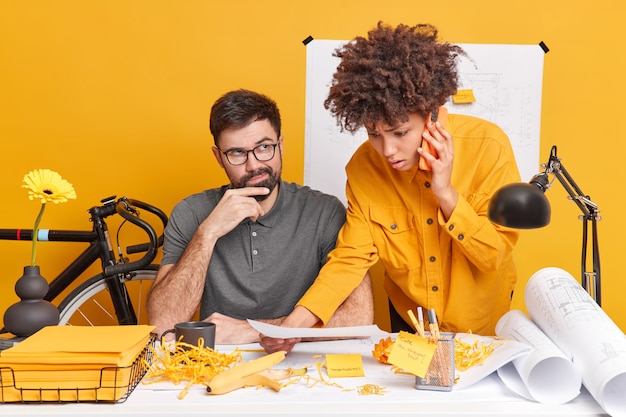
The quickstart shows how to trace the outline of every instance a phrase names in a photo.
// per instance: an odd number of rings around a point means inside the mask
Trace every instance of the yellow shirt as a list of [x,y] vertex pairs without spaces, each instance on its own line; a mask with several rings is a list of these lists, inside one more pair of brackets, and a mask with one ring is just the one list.
[[369,268],[380,260],[385,268],[384,288],[397,311],[410,323],[406,310],[421,306],[428,309],[435,308],[442,331],[471,332],[493,336],[497,320],[509,309],[517,274],[512,252],[519,235],[518,231],[493,224],[486,216],[491,195],[504,184],[521,181],[511,145],[505,133],[496,125],[477,118],[450,114],[446,128],[453,136],[455,156],[451,181],[459,196],[458,203],[447,222],[440,211],[438,201],[430,188],[431,173],[414,168],[408,171],[393,170],[368,142],[360,146],[346,167],[348,209],[346,222],[339,234],[336,248],[330,254],[317,279],[298,304],[306,308],[326,323],[338,307],[358,285]]

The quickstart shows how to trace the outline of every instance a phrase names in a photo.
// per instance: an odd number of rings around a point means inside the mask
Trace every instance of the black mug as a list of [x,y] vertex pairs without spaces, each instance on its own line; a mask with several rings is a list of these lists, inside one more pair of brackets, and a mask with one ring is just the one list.
[[200,342],[199,339],[203,338],[203,346],[214,349],[215,345],[215,341],[216,325],[213,323],[201,321],[193,321],[189,322],[183,322],[175,324],[173,329],[169,329],[163,332],[160,339],[162,340],[165,335],[174,332],[176,341],[181,341],[191,345],[199,346]]

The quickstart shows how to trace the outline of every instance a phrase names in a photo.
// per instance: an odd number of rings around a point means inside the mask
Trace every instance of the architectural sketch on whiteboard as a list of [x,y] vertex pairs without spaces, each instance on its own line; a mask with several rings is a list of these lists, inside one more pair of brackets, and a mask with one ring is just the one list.
[[[475,100],[464,103],[454,103],[451,98],[445,105],[450,112],[475,116],[493,122],[502,128],[509,135],[523,182],[527,181],[540,171],[539,153],[543,62],[544,51],[537,45],[459,44],[467,53],[469,57],[459,57],[459,90],[470,90]],[[306,67],[306,99],[304,183],[310,187],[338,196],[346,205],[345,192],[345,165],[359,145],[368,138],[363,128],[354,134],[341,131],[334,117],[324,107],[323,103],[327,96],[331,80],[339,61],[332,53],[347,41],[333,40],[314,40],[307,44]]]

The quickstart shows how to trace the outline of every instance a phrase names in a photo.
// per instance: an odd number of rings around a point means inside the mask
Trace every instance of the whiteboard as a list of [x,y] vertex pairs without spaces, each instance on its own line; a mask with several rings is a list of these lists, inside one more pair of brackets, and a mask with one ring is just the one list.
[[[457,44],[466,51],[469,57],[459,57],[458,63],[459,79],[459,89],[471,89],[475,99],[474,103],[456,104],[449,100],[445,105],[451,113],[471,115],[490,121],[501,127],[510,138],[522,180],[527,181],[540,171],[539,149],[542,83],[544,51],[537,45],[466,44]],[[333,52],[347,41],[343,40],[313,40],[307,44],[306,59],[305,152],[304,183],[312,188],[337,196],[346,206],[345,189],[346,175],[343,169],[358,146],[368,138],[364,128],[354,133],[341,132],[336,120],[323,104],[327,96],[333,75],[340,60],[333,56]]]

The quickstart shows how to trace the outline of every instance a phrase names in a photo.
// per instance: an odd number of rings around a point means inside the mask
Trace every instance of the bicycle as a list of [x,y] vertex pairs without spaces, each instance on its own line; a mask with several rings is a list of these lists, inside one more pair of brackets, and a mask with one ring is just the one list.
[[[59,325],[129,325],[147,323],[147,312],[144,311],[145,299],[158,270],[158,265],[152,264],[157,255],[158,249],[163,243],[163,235],[158,236],[155,230],[150,224],[139,217],[141,208],[159,218],[164,228],[168,220],[167,215],[156,207],[138,200],[112,196],[101,200],[102,205],[93,207],[88,210],[90,216],[89,220],[93,225],[91,231],[64,230],[40,230],[37,238],[47,235],[45,240],[53,242],[86,242],[90,245],[67,265],[65,269],[49,283],[49,289],[44,299],[51,302],[78,280],[99,259],[102,272],[84,281],[74,288],[57,306],[60,313]],[[127,221],[142,229],[148,236],[149,242],[126,247],[126,257],[122,252],[118,243],[118,255],[114,253],[107,223],[104,219],[117,214],[123,218],[117,233]],[[32,241],[33,229],[0,229],[0,240],[25,240]],[[137,260],[130,261],[128,255],[146,252]],[[5,329],[0,329],[0,333],[6,333]]]

